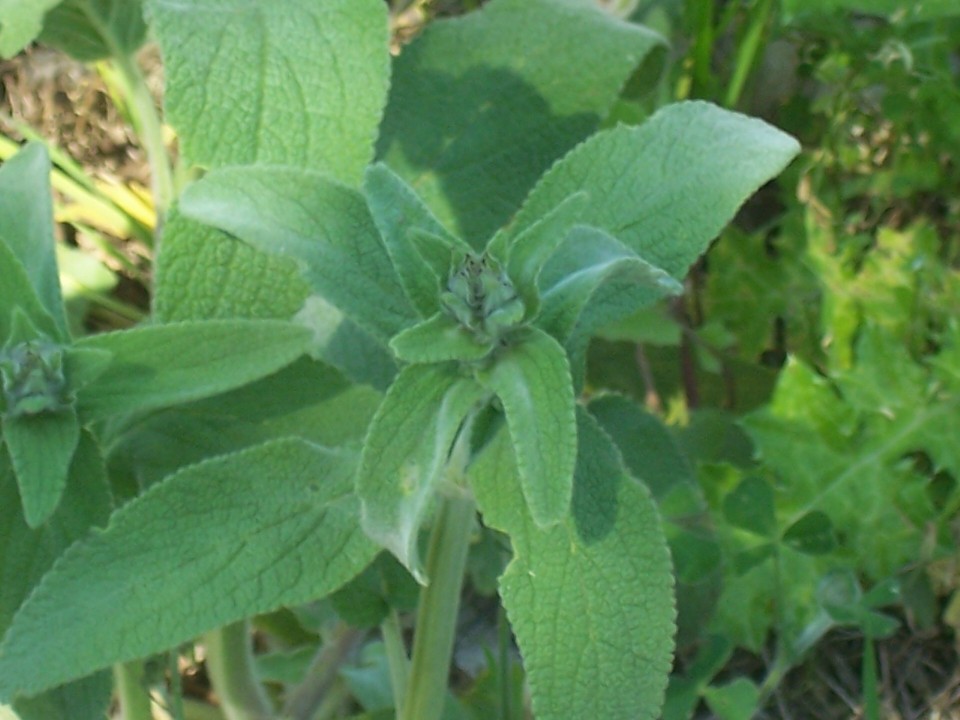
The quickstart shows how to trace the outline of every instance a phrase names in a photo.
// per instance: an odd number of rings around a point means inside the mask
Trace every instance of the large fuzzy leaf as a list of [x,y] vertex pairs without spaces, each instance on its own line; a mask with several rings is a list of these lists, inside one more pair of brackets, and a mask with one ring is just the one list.
[[540,529],[526,510],[511,444],[503,432],[484,450],[469,474],[485,523],[509,534],[516,554],[500,581],[501,594],[525,660],[536,716],[542,720],[630,720],[658,718],[671,662],[674,626],[673,581],[669,556],[655,505],[646,489],[625,473],[612,442],[585,412],[578,413],[579,449],[571,514],[562,524]]
[[260,162],[298,165],[328,172],[342,181],[358,185],[369,159],[386,93],[389,68],[387,9],[379,0],[287,0],[282,3],[265,3],[237,0],[147,0],[163,53],[167,84],[165,101],[169,120],[179,132],[183,152],[191,163],[212,166]]
[[568,515],[573,485],[577,443],[574,392],[567,359],[562,347],[550,336],[535,328],[529,328],[520,341],[500,352],[489,369],[477,373],[477,378],[498,396],[503,406],[516,457],[519,476],[524,498],[534,520],[540,528],[557,523]]
[[0,702],[20,694],[31,695],[110,664],[140,657],[175,646],[200,633],[249,616],[317,598],[336,589],[369,564],[378,550],[359,529],[357,502],[352,492],[355,457],[348,453],[330,451],[300,440],[277,441],[187,467],[114,513],[107,528],[70,547],[16,615],[0,649]]
[[[165,407],[217,394],[272,373],[296,359],[306,351],[311,335],[306,328],[289,322],[269,320],[212,320],[157,325],[91,336],[76,342],[77,348],[112,352],[111,366],[78,391],[79,408],[84,418],[97,418]],[[85,357],[76,359],[81,371]]]
[[663,46],[662,38],[636,25],[622,22],[587,0],[494,0],[481,10],[466,17],[434,23],[397,58],[377,154],[410,183],[443,223],[478,247],[514,213],[533,184],[555,159],[595,130],[625,86],[631,91],[644,82],[635,73],[652,51]]
[[187,216],[227,231],[260,249],[294,258],[300,263],[310,286],[383,342],[417,318],[416,313],[408,302],[362,195],[323,174],[278,166],[227,167],[213,172],[187,190],[181,199],[181,211]]

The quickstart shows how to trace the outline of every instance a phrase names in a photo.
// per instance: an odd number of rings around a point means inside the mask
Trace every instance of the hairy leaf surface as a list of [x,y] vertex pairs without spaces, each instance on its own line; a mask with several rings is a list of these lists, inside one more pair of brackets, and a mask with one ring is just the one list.
[[38,527],[48,519],[59,503],[66,483],[72,457],[80,437],[80,424],[75,410],[71,408],[59,412],[17,417],[4,416],[0,425],[2,436],[17,478],[26,522],[32,528]]
[[503,432],[484,451],[469,474],[485,523],[510,535],[516,555],[500,580],[501,594],[524,657],[536,715],[543,720],[629,720],[658,718],[671,662],[674,626],[671,564],[656,508],[647,491],[624,471],[612,443],[585,412],[578,413],[579,449],[571,515],[558,525],[540,529],[527,512],[512,448]]
[[306,299],[309,289],[294,259],[260,251],[222,232],[187,219],[174,209],[167,220],[156,264],[156,293],[153,299],[154,317],[163,322],[206,319],[259,318],[286,319],[294,315]]
[[338,588],[370,562],[378,550],[359,529],[356,499],[352,492],[356,456],[296,440],[282,440],[204,462],[178,472],[114,513],[106,529],[70,547],[17,614],[0,648],[0,699],[7,700],[19,693],[30,695],[106,666],[170,648],[205,631],[259,613],[321,597]]
[[165,59],[167,115],[180,134],[182,150],[191,163],[212,167],[228,164],[275,163],[304,166],[328,172],[341,180],[358,186],[370,157],[386,93],[389,69],[387,7],[377,0],[288,0],[282,3],[262,3],[243,0],[147,0]]
[[406,47],[395,62],[389,100],[378,145],[378,154],[413,186],[442,222],[478,248],[516,211],[529,189],[554,160],[594,131],[624,88],[643,83],[635,74],[652,51],[662,46],[664,40],[644,28],[618,20],[595,5],[581,0],[496,0],[479,11],[457,19],[432,23],[417,40]]
[[39,300],[56,325],[58,332],[56,339],[67,340],[68,333],[54,248],[52,199],[49,182],[50,160],[45,146],[32,142],[0,166],[0,240],[6,243],[23,266]]
[[187,322],[148,326],[86,337],[76,342],[76,347],[108,351],[113,354],[111,367],[77,392],[80,411],[86,418],[103,418],[112,415],[155,409],[214,395],[263,377],[290,363],[307,350],[310,334],[306,328],[289,322],[269,320],[241,320],[237,319]]
[[362,523],[368,535],[393,553],[421,582],[426,582],[417,547],[419,530],[430,508],[430,502],[443,477],[452,444],[466,415],[485,395],[484,389],[472,380],[461,377],[453,364],[410,365],[402,370],[386,395],[371,424],[363,449],[357,483],[357,491],[362,503]]
[[227,231],[261,249],[292,257],[299,261],[311,286],[350,317],[385,343],[393,334],[416,320],[416,313],[408,302],[362,195],[322,174],[277,166],[230,167],[213,172],[187,190],[181,200],[181,211],[188,216]]
[[478,378],[501,399],[517,460],[520,482],[527,505],[537,525],[543,527],[562,521],[569,512],[577,447],[574,393],[566,356],[561,346],[550,336],[535,328],[529,328],[522,340],[499,353],[490,369],[478,373]]

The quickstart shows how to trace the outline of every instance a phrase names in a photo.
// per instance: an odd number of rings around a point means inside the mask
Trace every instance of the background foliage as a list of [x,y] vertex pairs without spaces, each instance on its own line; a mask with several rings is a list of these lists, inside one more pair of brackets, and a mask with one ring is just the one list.
[[[801,140],[804,153],[781,178],[762,189],[686,277],[683,295],[611,324],[602,316],[586,354],[583,390],[593,416],[614,439],[628,468],[649,487],[666,522],[678,592],[678,651],[663,717],[844,717],[858,708],[869,716],[933,712],[952,680],[938,668],[896,681],[882,675],[883,660],[919,637],[950,659],[953,628],[960,620],[956,566],[960,501],[960,179],[960,12],[952,2],[736,0],[641,0],[602,4],[668,37],[665,71],[647,93],[617,92],[623,53],[645,53],[656,37],[637,30],[596,48],[596,59],[611,75],[599,98],[584,91],[559,99],[568,124],[554,123],[545,107],[525,105],[516,123],[550,129],[537,138],[545,150],[570,145],[615,98],[604,126],[639,123],[673,99],[703,99],[763,117]],[[374,152],[446,203],[439,213],[469,241],[485,240],[545,168],[532,151],[528,166],[514,167],[507,156],[464,157],[443,131],[451,112],[482,112],[475,88],[497,87],[497,78],[475,78],[446,62],[464,26],[451,25],[397,64],[392,108]],[[77,283],[67,298],[72,327],[122,326],[146,313],[144,268],[153,209],[132,180],[107,191],[97,173],[55,155],[63,273]],[[258,253],[176,213],[167,219],[164,250],[156,267],[157,286],[191,290],[158,294],[149,301],[160,319],[230,318],[236,306],[259,318],[284,317],[299,308],[308,291],[288,259]],[[230,427],[229,449],[281,435],[304,417],[271,418],[267,410],[240,426],[253,401],[238,390],[225,406],[193,402],[184,413],[153,414],[133,440],[117,442],[108,459],[116,476],[128,479],[128,496],[177,469],[163,465],[167,444],[190,427]],[[279,686],[302,670],[331,616],[349,617],[365,585],[376,625],[387,607],[404,607],[403,584],[366,576],[347,599],[277,613],[256,621],[273,652],[259,656],[262,672]],[[214,167],[238,156],[314,166],[332,131],[305,126],[298,142],[221,146],[198,131],[180,152]],[[478,672],[461,659],[466,687],[450,717],[493,717],[497,682],[511,684],[516,718],[522,705],[522,673],[504,641]],[[509,507],[495,507],[492,524],[470,558],[469,608],[489,627],[489,595],[506,553],[498,525],[514,523]],[[338,682],[370,718],[385,707],[383,645],[373,641],[349,662]],[[212,263],[272,279],[276,291],[250,296],[247,286],[194,275],[195,263],[183,246],[202,231]],[[394,3],[393,27],[397,43],[437,16],[469,12],[482,3]],[[523,80],[547,94],[551,75],[567,71],[552,38],[545,38]],[[111,50],[95,43],[76,46],[64,15],[39,40],[91,61]],[[511,42],[515,24],[486,22],[488,41],[455,54],[463,67]],[[449,88],[432,124],[410,127],[427,91],[416,83],[426,70],[430,85]],[[382,390],[396,370],[385,356],[362,368],[327,358]],[[840,675],[841,692],[807,688],[808,678],[837,658],[849,672]],[[229,31],[240,47],[284,23],[278,12],[264,25],[239,21]],[[323,162],[344,181],[359,182],[355,169],[371,158],[323,154]],[[175,3],[157,2],[157,35],[183,33]],[[373,390],[360,388],[339,399],[367,420],[377,406]],[[355,428],[316,426],[318,439],[332,443],[363,436],[360,420]],[[188,450],[199,460],[226,441],[213,433]],[[133,30],[120,38],[126,50],[140,45],[145,27],[106,17]],[[10,136],[29,136],[28,117],[2,117]],[[63,538],[41,539],[62,549],[79,531],[63,516]],[[11,521],[1,542],[20,543],[29,530]],[[379,107],[371,107],[367,123],[350,129],[369,142]],[[358,45],[354,72],[379,77]],[[571,27],[569,42],[590,42],[592,27]],[[305,448],[266,445],[261,453],[311,454]],[[95,467],[99,459],[81,438],[77,457]],[[200,48],[205,72],[230,74]],[[5,25],[0,50],[11,55],[17,46]],[[202,102],[183,122],[204,125]],[[356,327],[344,326],[359,348],[368,340]],[[370,572],[404,578],[392,564]],[[39,9],[18,19],[27,27],[43,14]],[[102,507],[91,502],[88,515],[102,523]],[[308,93],[319,98],[338,89],[318,86]],[[310,457],[303,461],[337,464],[338,457]],[[481,646],[464,635],[463,653]],[[77,493],[74,477],[67,477],[65,494]],[[171,78],[194,67],[166,67]],[[12,489],[5,465],[0,490]],[[315,378],[329,388],[343,377]],[[287,59],[270,58],[280,73]]]

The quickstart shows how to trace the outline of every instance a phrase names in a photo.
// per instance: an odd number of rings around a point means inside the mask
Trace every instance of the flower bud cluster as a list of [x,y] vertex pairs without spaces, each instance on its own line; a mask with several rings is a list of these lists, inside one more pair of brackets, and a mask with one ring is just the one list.
[[446,289],[441,296],[441,302],[446,311],[464,327],[472,332],[483,342],[499,339],[505,333],[519,324],[524,314],[524,306],[507,274],[496,260],[485,254],[479,256],[468,252],[460,262],[455,264],[448,279]]
[[19,343],[0,352],[0,372],[7,415],[11,417],[29,416],[69,409],[72,403],[63,366],[63,349],[52,341],[39,339]]

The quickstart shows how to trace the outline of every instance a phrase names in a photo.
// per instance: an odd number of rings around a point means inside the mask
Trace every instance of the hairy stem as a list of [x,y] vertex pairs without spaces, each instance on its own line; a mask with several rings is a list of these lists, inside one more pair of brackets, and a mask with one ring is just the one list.
[[221,702],[221,707],[227,720],[271,720],[274,714],[271,704],[255,671],[252,647],[247,622],[242,620],[206,634],[203,639],[206,650],[206,663],[211,682]]
[[399,720],[440,720],[446,696],[461,590],[469,545],[475,522],[475,504],[471,496],[463,490],[449,497],[442,497],[441,507],[431,535],[427,558],[428,586],[422,589],[418,610],[410,678],[403,706],[398,715]]
[[114,678],[120,706],[120,717],[124,720],[152,720],[151,702],[144,676],[144,661],[134,661],[114,666]]

